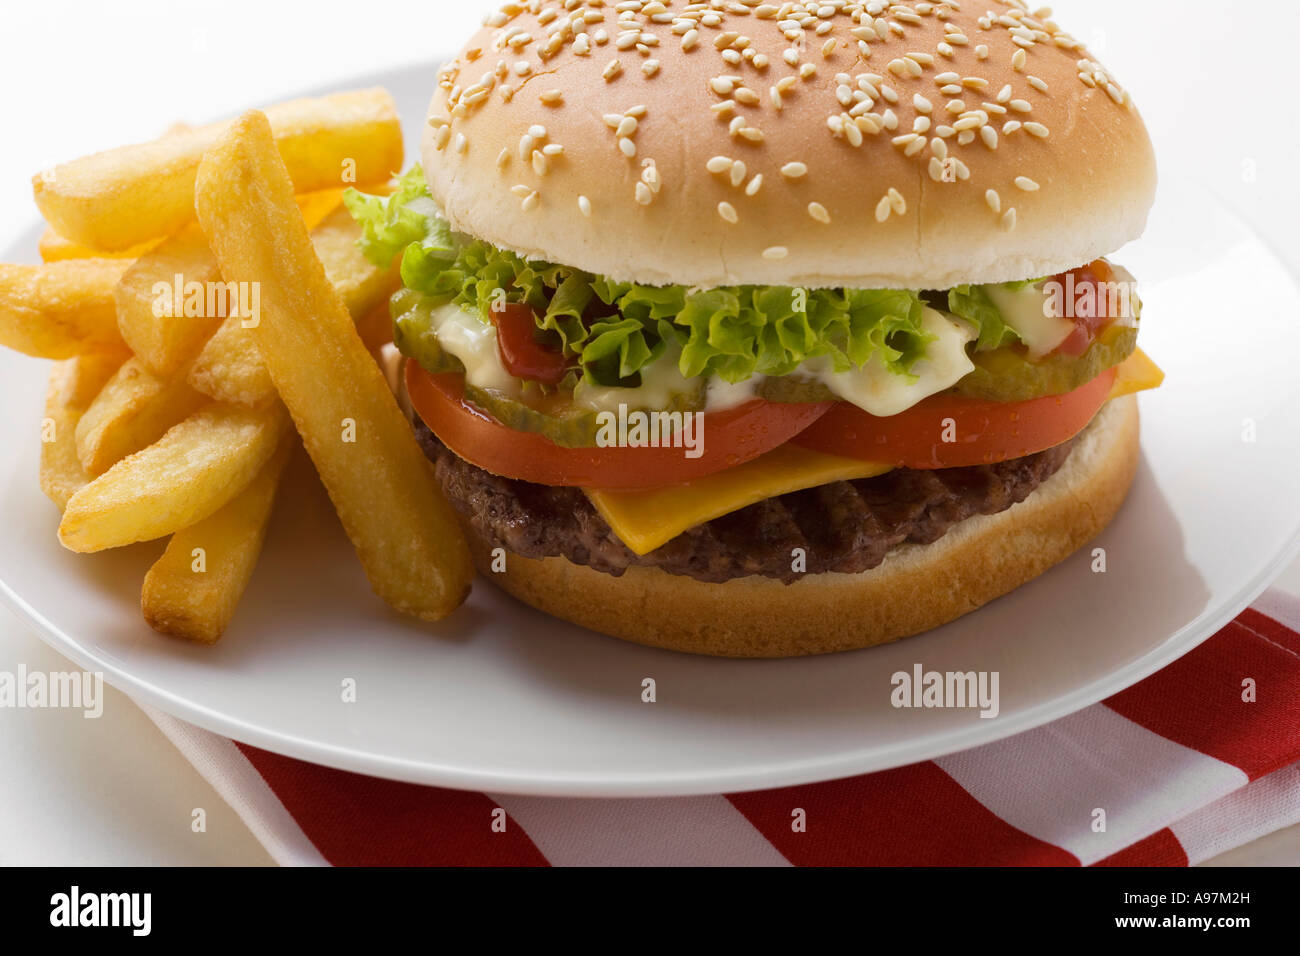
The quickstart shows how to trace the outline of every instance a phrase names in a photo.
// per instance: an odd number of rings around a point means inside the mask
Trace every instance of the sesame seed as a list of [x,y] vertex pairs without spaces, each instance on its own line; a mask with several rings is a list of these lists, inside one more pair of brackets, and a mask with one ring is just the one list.
[[627,137],[620,137],[617,141],[619,150],[627,157],[632,159],[636,154],[636,146],[633,140]]
[[944,162],[934,155],[929,159],[928,170],[930,177],[935,181],[942,181],[945,167]]
[[891,207],[896,214],[903,215],[906,211],[906,203],[901,193],[896,189],[891,187],[887,194]]
[[1022,123],[1017,120],[1010,120],[1005,123],[1002,128],[1003,135],[1009,135],[1017,131],[1022,127]]
[[529,195],[532,191],[529,187],[523,184],[517,184],[511,188],[511,193],[519,198],[523,198]]
[[829,213],[822,204],[815,202],[810,202],[807,208],[808,214],[815,220],[824,224],[830,224],[831,220]]
[[986,125],[980,128],[980,136],[984,144],[990,149],[996,149],[998,145],[998,134],[995,128],[990,125]]
[[642,73],[649,78],[655,76],[658,72],[660,68],[660,62],[656,59],[650,59],[645,61],[642,66]]
[[985,199],[986,203],[995,214],[1001,212],[1001,202],[1000,197],[997,191],[993,189],[988,189],[985,194]]
[[946,142],[937,136],[931,139],[930,144],[933,154],[942,161],[947,158],[948,150]]
[[629,137],[635,134],[638,129],[638,121],[635,117],[625,116],[620,118],[616,131],[616,135],[622,137]]
[[763,142],[765,137],[761,130],[755,127],[744,127],[737,132],[739,136],[750,142],[757,143]]
[[521,204],[522,211],[526,213],[535,210],[540,202],[539,192],[535,191],[531,191],[528,196],[524,198]]
[[875,217],[877,221],[883,223],[889,218],[891,211],[891,204],[889,195],[885,195],[878,202],[875,209]]
[[[1024,49],[1020,48],[1015,51],[1012,58],[1012,63],[1013,69],[1017,72],[1022,71],[1027,61],[1027,56]],[[1014,225],[1014,215],[1012,215],[1012,221]]]
[[547,174],[548,170],[548,164],[546,156],[540,150],[534,150],[531,156],[531,162],[534,173],[539,176],[543,176]]
[[780,246],[766,248],[762,254],[764,259],[773,260],[779,260],[788,257],[788,248]]
[[509,147],[502,149],[497,158],[497,166],[500,168],[507,166],[511,158]]
[[914,94],[913,99],[913,104],[918,111],[925,114],[929,114],[933,109],[931,101],[919,94]]
[[592,206],[590,200],[584,195],[579,195],[577,202],[582,215],[588,218],[592,217]]
[[1040,138],[1044,138],[1048,137],[1050,130],[1044,125],[1037,122],[1025,122],[1024,129],[1033,136]]
[[1017,176],[1013,183],[1020,189],[1027,192],[1031,192],[1036,191],[1040,188],[1037,182],[1025,176]]
[[604,79],[608,82],[612,81],[620,75],[622,68],[619,60],[615,59],[609,62],[602,74]]
[[781,167],[781,171],[782,175],[789,179],[799,179],[806,175],[808,171],[806,164],[797,161],[787,163]]
[[643,205],[649,205],[653,199],[653,192],[649,186],[644,182],[637,182],[635,190],[635,198],[637,203]]
[[1003,229],[1009,231],[1015,228],[1017,219],[1015,207],[1011,207],[1002,215],[1001,224]]
[[729,171],[732,167],[733,161],[728,157],[719,155],[713,157],[706,163],[706,167],[709,172],[714,174],[718,174]]
[[681,42],[681,50],[688,52],[694,49],[698,45],[699,34],[698,29],[692,28],[687,31],[682,37]]
[[763,183],[763,176],[761,173],[755,175],[748,184],[745,189],[746,196],[753,196],[757,194],[761,188]]
[[539,95],[539,100],[545,105],[555,107],[563,104],[563,94],[561,90],[557,89],[552,89],[544,92]]
[[440,126],[434,135],[434,143],[435,149],[440,151],[445,148],[450,139],[451,131],[449,126]]
[[535,124],[529,127],[528,134],[536,140],[541,140],[546,139],[548,134],[546,129],[543,125]]
[[622,122],[624,118],[623,114],[613,113],[608,113],[603,115],[603,122],[612,129],[617,129]]
[[738,160],[733,162],[730,171],[730,182],[733,187],[739,187],[746,177],[747,173],[746,163]]
[[736,224],[739,218],[735,209],[730,203],[723,201],[718,204],[717,211],[721,218],[732,224]]
[[1032,87],[1040,92],[1044,93],[1048,93],[1048,84],[1037,76],[1029,75],[1026,80]]
[[468,147],[468,138],[462,133],[457,133],[456,136],[454,146],[455,151],[462,154],[466,152]]
[[1032,107],[1030,103],[1022,99],[1011,99],[1006,105],[1013,111],[1021,113],[1027,113],[1032,111]]

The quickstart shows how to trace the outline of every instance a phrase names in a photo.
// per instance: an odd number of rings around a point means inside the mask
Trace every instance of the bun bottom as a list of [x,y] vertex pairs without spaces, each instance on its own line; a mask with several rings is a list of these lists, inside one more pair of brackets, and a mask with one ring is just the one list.
[[1124,502],[1140,457],[1137,399],[1131,395],[1108,402],[1086,429],[1064,465],[1025,500],[998,514],[968,518],[932,544],[905,544],[890,551],[880,565],[863,573],[814,573],[790,585],[763,577],[746,577],[719,584],[702,582],[654,568],[632,567],[618,578],[557,557],[534,559],[508,554],[505,572],[490,571],[490,553],[471,533],[471,548],[483,576],[538,610],[590,629],[636,643],[695,654],[739,658],[775,658],[820,654],[870,647],[929,630],[957,618],[1022,585],[1064,559],[1104,529]]

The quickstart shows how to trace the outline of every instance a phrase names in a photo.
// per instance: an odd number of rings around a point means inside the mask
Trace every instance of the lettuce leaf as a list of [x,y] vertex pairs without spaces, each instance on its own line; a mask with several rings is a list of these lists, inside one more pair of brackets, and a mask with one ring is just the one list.
[[982,286],[965,285],[952,288],[948,293],[948,308],[950,312],[974,324],[978,330],[978,337],[976,341],[976,351],[985,351],[1021,341],[1019,335],[1007,323]]
[[[404,175],[390,197],[368,196],[349,189],[343,201],[362,227],[361,249],[370,260],[385,266],[400,254],[402,282],[433,306],[454,302],[488,322],[493,304],[517,302],[533,306],[539,331],[560,342],[566,353],[576,358],[585,380],[598,385],[637,385],[640,371],[663,354],[671,340],[680,350],[679,369],[685,377],[716,376],[735,383],[756,375],[789,375],[810,359],[827,358],[835,372],[845,372],[878,358],[891,373],[907,376],[932,339],[921,327],[923,301],[916,290],[804,289],[779,286],[732,286],[705,290],[676,286],[651,286],[619,281],[548,262],[532,261],[483,241],[454,233],[440,216],[418,165]],[[948,309],[978,327],[977,349],[991,349],[1019,340],[980,286],[962,286],[948,292]]]

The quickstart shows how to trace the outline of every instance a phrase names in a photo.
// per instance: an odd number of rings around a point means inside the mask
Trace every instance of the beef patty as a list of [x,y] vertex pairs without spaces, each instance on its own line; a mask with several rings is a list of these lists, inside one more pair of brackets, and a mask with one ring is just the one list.
[[[530,559],[557,556],[617,576],[632,566],[646,566],[712,583],[756,574],[790,583],[807,573],[864,571],[879,565],[892,548],[905,542],[924,544],[937,540],[956,524],[975,515],[999,513],[1024,499],[1065,464],[1075,440],[1035,454],[990,465],[932,470],[898,469],[877,477],[833,483],[768,499],[693,528],[647,554],[638,556],[619,540],[580,489],[541,485],[494,475],[456,456],[417,418],[414,427],[424,451],[436,464],[437,476],[450,501],[484,543]],[[806,571],[791,570],[795,548],[804,549]]]

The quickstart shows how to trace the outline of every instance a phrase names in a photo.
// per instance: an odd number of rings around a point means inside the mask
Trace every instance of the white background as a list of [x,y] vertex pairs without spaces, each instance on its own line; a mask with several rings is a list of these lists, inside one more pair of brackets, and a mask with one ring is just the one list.
[[[46,2],[5,4],[0,16],[0,216],[7,229],[36,220],[29,177],[46,166],[92,151],[153,137],[176,121],[202,122],[325,85],[345,87],[350,78],[411,63],[428,63],[431,89],[439,57],[453,50],[496,3],[473,0],[370,4],[324,0],[307,3],[238,0]],[[1300,131],[1284,107],[1295,88],[1294,38],[1300,35],[1300,3],[1259,0],[1235,20],[1230,4],[1180,0],[1070,0],[1053,5],[1056,18],[1090,46],[1132,92],[1150,129],[1162,168],[1189,171],[1240,212],[1296,271],[1300,260],[1300,193],[1295,183]],[[0,864],[269,863],[269,858],[224,803],[127,698],[108,688],[105,715],[96,721],[61,711],[0,711]],[[66,664],[6,611],[0,611],[0,669],[66,670]],[[1222,862],[1300,863],[1300,827],[1226,856]],[[1236,356],[1229,336],[1205,347],[1224,349],[1224,361],[1248,363],[1250,342]],[[207,833],[191,833],[192,809],[207,810]],[[1282,583],[1300,594],[1300,563],[1287,571]],[[1224,303],[1224,326],[1232,324],[1231,301]],[[1177,316],[1150,316],[1147,321],[1177,322]]]

